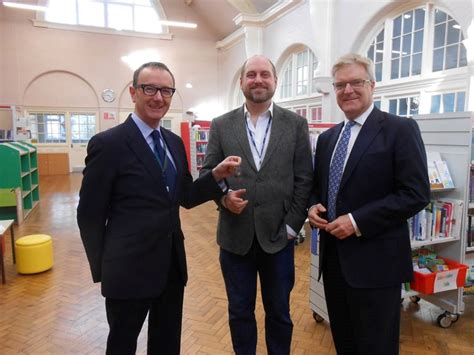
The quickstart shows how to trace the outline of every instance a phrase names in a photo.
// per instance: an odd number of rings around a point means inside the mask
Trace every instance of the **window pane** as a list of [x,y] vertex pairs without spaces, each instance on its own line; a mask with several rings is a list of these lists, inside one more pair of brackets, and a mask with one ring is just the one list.
[[381,81],[382,77],[382,63],[379,63],[375,65],[375,71],[376,81]]
[[133,30],[132,8],[130,6],[126,5],[108,4],[108,27],[117,29],[122,30]]
[[410,72],[410,57],[406,57],[402,58],[401,76],[401,77],[405,77],[409,76]]
[[405,34],[410,33],[412,32],[413,18],[413,12],[408,12],[403,15],[403,33]]
[[412,60],[412,70],[411,74],[413,75],[417,75],[421,74],[421,69],[422,57],[421,53],[419,54],[417,54],[413,55]]
[[437,9],[435,11],[435,22],[436,24],[441,22],[446,21],[446,13],[443,12]]
[[433,57],[433,71],[439,71],[443,69],[444,49],[445,48],[439,48],[441,49],[434,50]]
[[411,54],[411,43],[412,35],[410,34],[403,36],[403,50],[402,55],[407,55]]
[[401,22],[402,16],[400,16],[395,19],[394,18],[393,27],[393,33],[392,37],[397,37],[401,35]]
[[419,102],[419,98],[417,97],[411,97],[410,100],[410,116],[412,116],[418,114]]
[[103,27],[105,26],[104,11],[104,3],[93,2],[89,0],[90,1],[79,1],[78,5],[79,13],[79,24],[92,26]]
[[443,97],[443,112],[454,112],[454,103],[455,95],[454,93],[450,93],[448,94],[444,94]]
[[465,66],[467,66],[467,56],[466,49],[464,45],[465,44],[461,44],[460,53],[459,65],[460,67]]
[[423,46],[423,31],[419,31],[414,33],[414,39],[413,48],[413,52],[416,53],[422,52]]
[[378,108],[379,110],[381,107],[381,101],[379,100],[375,100],[374,102],[374,106]]
[[162,33],[162,27],[159,22],[158,14],[156,12],[153,8],[147,7],[135,6],[135,30],[138,31],[154,33]]
[[407,99],[405,98],[401,98],[403,99],[399,99],[399,111],[398,115],[402,116],[406,116],[407,114],[408,107],[407,103]]
[[436,48],[444,46],[445,42],[446,24],[444,23],[440,24],[435,26],[434,39],[434,48]]
[[424,9],[416,9],[415,12],[415,30],[418,30],[423,28],[424,27],[424,23],[425,13]]
[[374,48],[374,44],[372,44],[369,48],[367,55],[368,57],[374,61],[375,61]]
[[399,38],[394,38],[392,42],[392,58],[397,58],[400,56],[401,52],[400,53],[401,45],[400,47],[401,40],[400,36]]
[[71,125],[72,143],[87,143],[91,137],[95,134],[95,115],[77,114],[71,114]]
[[465,92],[458,92],[457,94],[456,111],[461,112],[459,111],[464,111],[465,103]]
[[453,20],[447,24],[447,30],[448,28],[447,35],[447,45],[453,44],[454,43],[458,43],[460,40],[460,29],[453,27],[456,26],[460,26]]
[[430,113],[439,113],[440,111],[440,109],[441,95],[433,95],[431,98],[431,106]]
[[459,46],[455,45],[454,46],[450,46],[446,48],[446,62],[445,69],[455,68],[457,67],[458,59],[458,47]]
[[391,79],[395,79],[399,78],[399,65],[400,60],[398,59],[394,59],[393,61],[392,59],[391,74]]
[[382,30],[377,36],[376,41],[379,42],[383,42],[384,38],[384,30]]
[[396,99],[392,99],[390,100],[389,101],[389,113],[393,114],[397,114],[397,101]]

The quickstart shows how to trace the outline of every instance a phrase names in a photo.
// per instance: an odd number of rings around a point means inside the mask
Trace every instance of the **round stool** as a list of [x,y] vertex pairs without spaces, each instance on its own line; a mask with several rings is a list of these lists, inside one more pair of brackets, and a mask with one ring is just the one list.
[[25,274],[32,274],[42,272],[50,269],[53,265],[53,258],[52,239],[49,235],[39,234],[31,235],[20,238],[15,242],[16,264],[18,273]]

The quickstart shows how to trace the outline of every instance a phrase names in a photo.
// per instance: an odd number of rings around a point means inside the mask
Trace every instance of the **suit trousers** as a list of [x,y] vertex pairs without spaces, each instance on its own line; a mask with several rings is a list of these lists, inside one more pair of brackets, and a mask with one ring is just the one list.
[[399,353],[400,314],[401,284],[392,287],[374,288],[353,288],[344,279],[334,238],[329,236],[332,240],[326,240],[325,256],[323,270],[324,288],[330,323],[333,338],[338,355],[344,354],[371,355],[395,355]]
[[265,329],[268,354],[273,355],[290,355],[290,350],[293,326],[291,319],[289,306],[290,294],[295,282],[294,259],[294,244],[291,240],[285,248],[274,254],[264,252],[255,237],[251,250],[244,256],[237,255],[225,250],[220,249],[220,263],[225,283],[228,300],[229,322],[233,347],[236,355],[256,355],[257,335],[257,326],[254,312],[256,302],[257,280],[257,273],[260,279],[262,300],[265,312]]
[[160,296],[150,299],[125,299],[125,300],[106,298],[106,312],[110,330],[107,341],[106,355],[135,355],[137,346],[137,339],[148,313],[148,331],[147,354],[154,355],[160,354],[167,355],[180,355],[183,298],[184,292],[184,284],[176,257],[176,252],[173,245],[171,262],[167,285]]

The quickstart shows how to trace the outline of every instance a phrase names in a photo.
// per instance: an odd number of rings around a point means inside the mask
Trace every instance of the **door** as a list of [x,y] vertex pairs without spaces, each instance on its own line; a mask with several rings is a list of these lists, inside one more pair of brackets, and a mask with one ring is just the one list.
[[86,151],[87,145],[91,137],[96,134],[98,125],[97,122],[97,115],[94,113],[70,113],[70,139],[69,162],[72,171],[82,171],[85,165],[84,160],[86,156]]

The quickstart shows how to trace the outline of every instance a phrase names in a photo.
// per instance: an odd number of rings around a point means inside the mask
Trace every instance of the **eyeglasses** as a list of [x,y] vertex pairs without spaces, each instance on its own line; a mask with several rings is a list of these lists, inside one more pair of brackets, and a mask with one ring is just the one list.
[[370,83],[371,81],[372,80],[364,79],[356,79],[358,80],[354,80],[347,82],[337,82],[333,83],[333,87],[334,87],[336,91],[340,91],[345,89],[347,86],[348,83],[352,88],[362,88],[366,83]]
[[152,85],[145,84],[141,84],[136,86],[142,88],[143,91],[145,95],[150,96],[155,96],[158,91],[159,91],[162,97],[166,97],[167,98],[172,97],[176,90],[175,88],[165,87],[157,87]]

